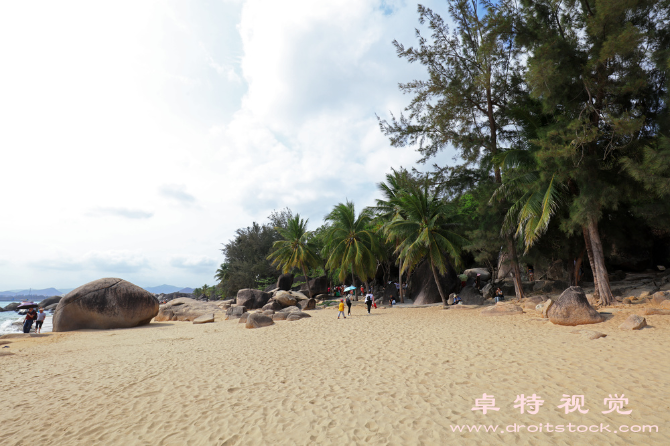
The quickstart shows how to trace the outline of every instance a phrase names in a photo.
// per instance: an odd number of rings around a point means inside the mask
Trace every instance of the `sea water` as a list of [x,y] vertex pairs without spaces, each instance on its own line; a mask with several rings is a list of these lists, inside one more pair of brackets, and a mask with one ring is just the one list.
[[[11,333],[21,333],[23,329],[22,323],[14,325],[13,322],[22,322],[25,316],[19,314],[15,311],[6,311],[4,312],[0,312],[0,335]],[[47,312],[47,316],[42,327],[41,332],[52,332],[52,316],[51,312]],[[6,301],[0,300],[0,307],[4,307],[17,301]],[[33,323],[33,331],[36,324]]]

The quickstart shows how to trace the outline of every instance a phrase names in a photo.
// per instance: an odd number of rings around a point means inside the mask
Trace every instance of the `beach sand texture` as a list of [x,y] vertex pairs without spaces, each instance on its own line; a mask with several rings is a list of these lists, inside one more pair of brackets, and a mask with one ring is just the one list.
[[[0,410],[0,445],[52,444],[57,445],[135,445],[360,444],[427,445],[463,444],[596,445],[611,444],[670,445],[670,357],[667,353],[670,337],[670,316],[645,316],[651,328],[625,332],[617,328],[630,313],[641,314],[641,310],[617,310],[607,322],[591,326],[563,327],[538,320],[535,311],[513,316],[484,317],[479,310],[427,308],[379,309],[368,317],[362,307],[354,307],[355,316],[337,321],[335,309],[312,311],[310,318],[250,331],[233,320],[200,325],[183,322],[156,323],[133,329],[55,333],[42,339],[13,340],[9,349],[14,355],[0,357],[0,391],[5,406]],[[499,432],[507,425],[565,424],[609,426],[612,433],[593,433]],[[522,414],[512,406],[519,394],[536,394],[545,401],[537,414]],[[631,415],[605,414],[604,398],[624,393]],[[587,414],[559,409],[563,395],[584,395]],[[452,432],[451,426],[469,424],[499,425],[498,433]],[[486,414],[471,410],[483,393],[494,396],[499,411]],[[659,433],[613,433],[621,425],[657,425]],[[577,329],[597,330],[608,336],[593,341],[572,332]]]

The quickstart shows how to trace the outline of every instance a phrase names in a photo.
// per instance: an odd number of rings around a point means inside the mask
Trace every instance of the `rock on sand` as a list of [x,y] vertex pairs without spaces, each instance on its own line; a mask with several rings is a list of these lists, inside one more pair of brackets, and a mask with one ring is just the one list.
[[149,292],[127,281],[117,278],[105,278],[88,283],[70,292],[60,300],[53,316],[53,332],[59,332],[83,329],[98,329],[129,328],[147,324],[158,314],[159,304],[156,298]]
[[590,305],[581,287],[571,286],[563,292],[553,304],[549,306],[546,315],[553,324],[570,326],[599,323],[606,319]]

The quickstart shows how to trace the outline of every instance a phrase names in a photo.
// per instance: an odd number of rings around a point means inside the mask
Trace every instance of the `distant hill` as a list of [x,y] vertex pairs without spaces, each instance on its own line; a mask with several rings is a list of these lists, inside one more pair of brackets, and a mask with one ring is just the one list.
[[[46,297],[65,295],[74,289],[63,289],[59,290],[54,288],[38,289],[33,289],[0,291],[0,298],[26,298],[30,296],[35,297],[39,296]],[[176,292],[187,293],[193,293],[193,289],[188,287],[184,288],[165,284],[160,286],[150,287],[144,287],[145,290],[155,294],[167,294]]]
[[152,287],[144,287],[144,289],[152,293],[157,294],[167,294],[175,292],[178,292],[183,288],[170,285],[164,284],[163,285]]
[[47,297],[56,296],[63,294],[63,292],[54,288],[48,288],[39,290],[35,289],[29,289],[13,291],[4,291],[0,292],[0,297],[6,297],[29,296],[43,296]]

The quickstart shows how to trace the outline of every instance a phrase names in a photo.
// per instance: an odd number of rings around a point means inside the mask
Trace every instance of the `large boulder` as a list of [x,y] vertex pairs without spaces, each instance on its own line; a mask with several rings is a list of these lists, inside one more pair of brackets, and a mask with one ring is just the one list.
[[270,300],[266,305],[262,307],[262,310],[266,311],[271,310],[276,312],[277,311],[281,310],[283,307],[280,303],[273,299],[270,299]]
[[154,320],[158,322],[165,321],[193,321],[201,316],[211,314],[218,315],[222,315],[224,310],[214,303],[200,301],[190,298],[183,297],[172,300],[165,304],[161,305],[158,314]]
[[470,278],[476,279],[477,275],[481,276],[479,277],[481,282],[490,280],[491,279],[491,275],[489,271],[485,268],[471,268],[473,269],[468,269],[464,271],[464,275],[465,274]]
[[59,303],[63,296],[51,296],[39,302],[39,306],[45,308],[45,310],[48,306]]
[[294,275],[292,274],[282,274],[278,279],[275,288],[279,290],[288,291],[291,289],[294,279]]
[[459,296],[462,300],[462,305],[482,305],[484,302],[484,298],[476,288],[472,286],[467,286],[463,288],[459,294]]
[[273,299],[277,302],[283,307],[295,306],[298,301],[297,297],[292,294],[291,292],[287,291],[278,291],[275,295]]
[[159,313],[159,305],[157,299],[149,292],[127,281],[117,278],[104,278],[86,284],[70,292],[60,300],[53,317],[53,332],[59,332],[83,329],[99,329],[128,328],[147,324]]
[[310,298],[312,299],[309,299],[298,302],[298,306],[304,311],[308,310],[312,310],[316,308],[316,301],[314,298]]
[[13,302],[4,307],[4,311],[16,311],[17,308],[20,304],[20,302]]
[[249,310],[254,309],[260,309],[267,304],[269,300],[272,296],[270,293],[255,289],[240,289],[237,294],[237,299],[236,301],[238,306],[241,305]]
[[581,287],[571,286],[562,293],[557,299],[548,309],[547,316],[553,324],[570,326],[599,323],[606,319],[590,305]]
[[274,321],[282,320],[286,320],[289,314],[292,314],[288,312],[279,311],[281,312],[277,312],[271,316]]
[[244,314],[248,311],[247,310],[244,306],[238,305],[236,305],[231,307],[226,310],[226,320],[234,319],[238,319]]
[[298,291],[302,293],[311,298],[316,296],[320,294],[324,294],[328,292],[328,279],[326,276],[322,276],[309,280],[309,284],[311,295],[308,296],[309,292],[308,291],[307,283],[300,285],[298,289],[293,291]]
[[482,294],[485,300],[486,299],[493,298],[495,290],[492,284],[491,283],[487,283],[481,290]]
[[272,325],[274,324],[272,317],[265,315],[261,313],[251,313],[247,318],[245,328],[260,328]]
[[287,321],[294,321],[299,320],[303,318],[307,318],[311,317],[311,315],[307,313],[301,312],[292,312],[288,314],[286,318]]
[[[413,299],[414,304],[419,305],[437,303],[441,303],[442,300],[436,284],[432,269],[428,261],[424,261],[418,266],[413,271],[408,289],[409,296]],[[439,276],[440,283],[445,296],[457,291],[457,288],[460,282],[455,271],[449,265],[446,274]],[[396,293],[395,297],[397,301],[397,292],[393,283],[386,288],[392,287],[391,291]],[[387,296],[386,289],[384,295]]]

